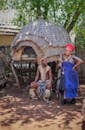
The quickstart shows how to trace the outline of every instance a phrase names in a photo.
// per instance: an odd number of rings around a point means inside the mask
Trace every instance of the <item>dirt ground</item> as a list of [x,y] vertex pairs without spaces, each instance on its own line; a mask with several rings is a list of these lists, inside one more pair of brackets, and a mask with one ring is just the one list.
[[85,128],[83,124],[82,123],[82,115],[81,111],[82,105],[82,97],[84,97],[85,95],[85,85],[80,85],[80,98],[77,99],[77,103],[74,105],[61,105],[58,100],[54,99],[51,100],[49,104],[46,104],[45,102],[37,100],[33,101],[29,99],[28,92],[25,88],[25,90],[20,90],[17,86],[13,84],[12,86],[12,83],[10,87],[9,84],[6,88],[1,91],[0,92],[0,130],[29,130],[27,129],[34,130],[85,130]]

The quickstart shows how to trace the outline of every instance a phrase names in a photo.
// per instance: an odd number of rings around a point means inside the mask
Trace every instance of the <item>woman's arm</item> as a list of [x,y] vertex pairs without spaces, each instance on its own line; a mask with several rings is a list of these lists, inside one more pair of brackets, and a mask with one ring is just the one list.
[[79,65],[83,63],[83,60],[80,58],[75,56],[73,57],[75,61],[76,61],[74,66],[73,69],[75,69],[79,66],[81,66]]

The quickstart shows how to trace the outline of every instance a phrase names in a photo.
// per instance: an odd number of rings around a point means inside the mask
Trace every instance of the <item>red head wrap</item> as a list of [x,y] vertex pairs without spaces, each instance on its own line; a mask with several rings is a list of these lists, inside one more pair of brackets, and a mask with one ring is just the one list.
[[75,46],[71,43],[67,43],[65,47],[65,48],[71,50],[69,51],[74,51],[75,50]]

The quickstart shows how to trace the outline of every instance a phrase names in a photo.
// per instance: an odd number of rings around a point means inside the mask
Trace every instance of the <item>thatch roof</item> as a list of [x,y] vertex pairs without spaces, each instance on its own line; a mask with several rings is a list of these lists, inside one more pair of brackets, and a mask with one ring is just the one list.
[[11,46],[11,49],[15,51],[24,46],[29,46],[33,47],[33,48],[38,56],[39,54],[40,50],[42,54],[40,55],[44,55],[43,54],[49,57],[55,55],[60,55],[58,54],[62,53],[62,49],[65,45],[66,43],[71,42],[70,39],[69,35],[68,34],[64,28],[60,26],[55,25],[42,19],[41,19],[30,23],[21,29],[21,30],[17,35],[14,40]]
[[0,26],[0,35],[14,35],[15,36],[20,30],[21,29],[17,28],[6,26]]
[[14,9],[8,8],[10,9],[4,9],[0,10],[0,26],[1,26],[12,27],[10,26],[14,27],[14,23],[13,22],[17,15],[17,11]]

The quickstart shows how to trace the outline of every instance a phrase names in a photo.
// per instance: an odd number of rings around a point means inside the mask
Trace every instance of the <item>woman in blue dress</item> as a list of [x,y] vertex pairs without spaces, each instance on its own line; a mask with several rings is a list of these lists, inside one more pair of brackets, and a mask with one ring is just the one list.
[[64,77],[64,102],[63,102],[64,104],[68,102],[71,103],[75,103],[76,101],[75,99],[77,95],[79,83],[78,76],[76,69],[81,64],[83,63],[83,60],[76,56],[72,54],[75,49],[74,45],[70,43],[68,43],[67,45],[66,43],[65,50],[65,55],[63,55],[62,60],[62,66]]

